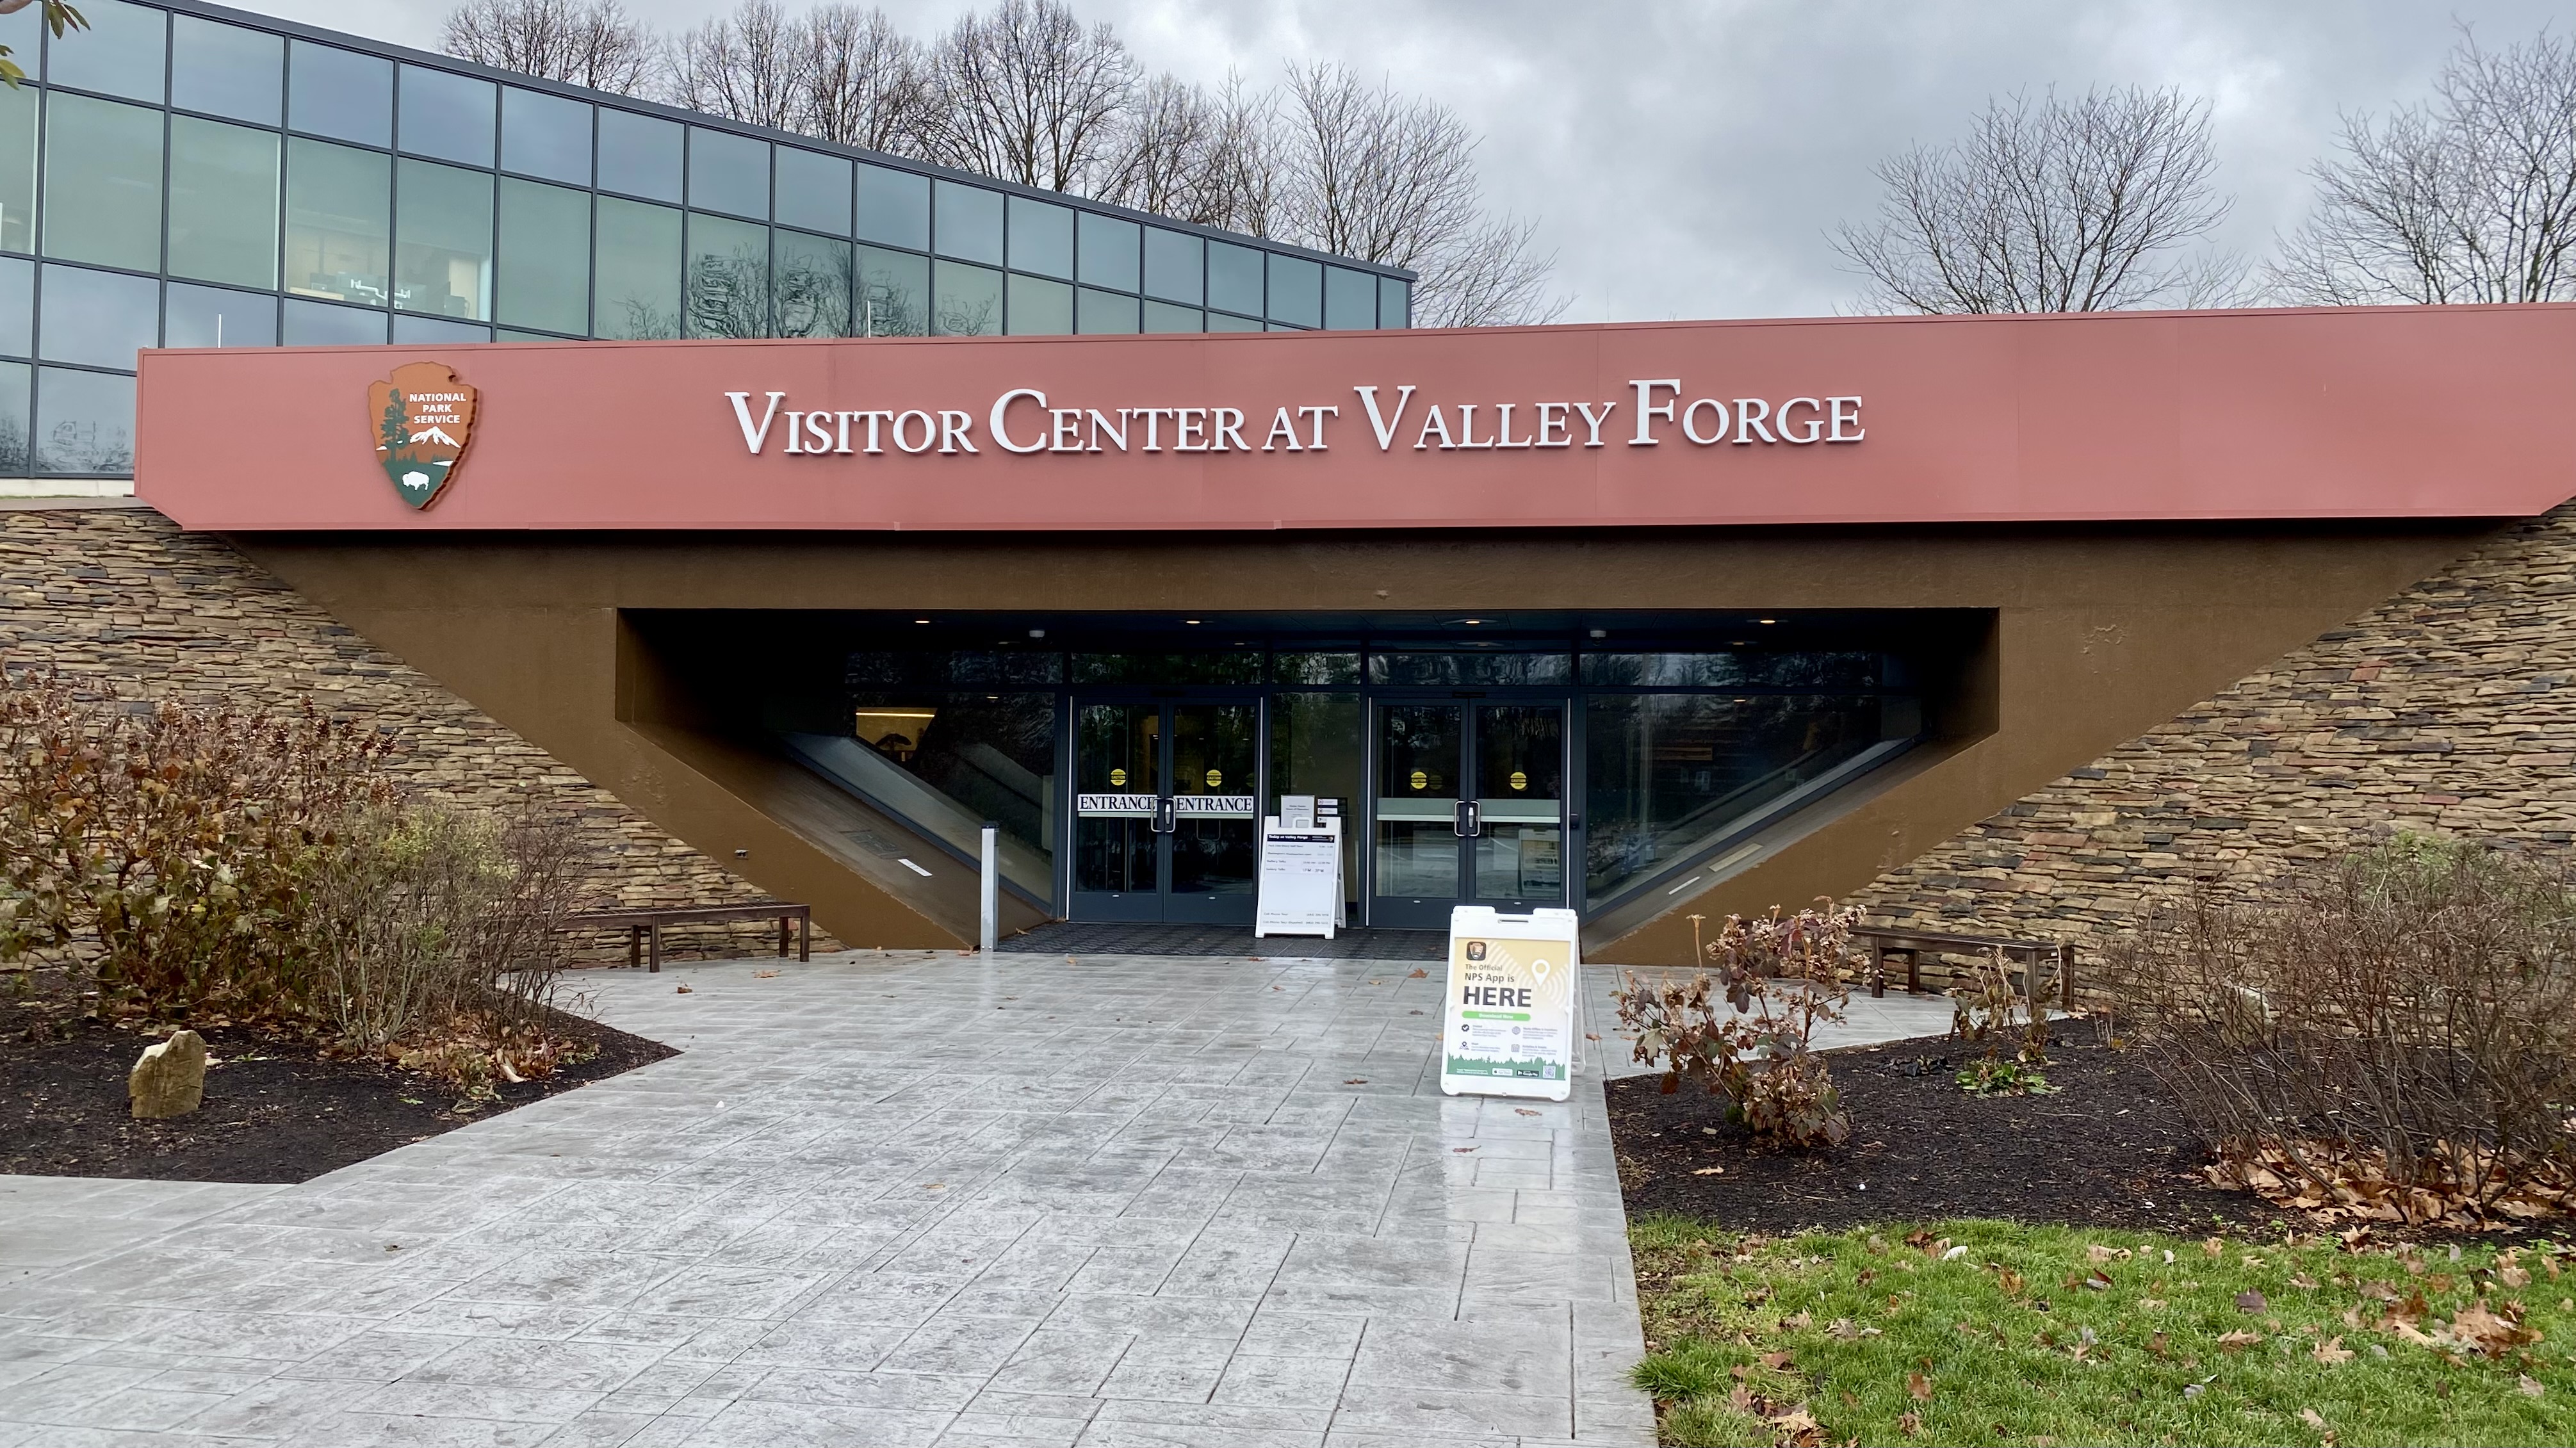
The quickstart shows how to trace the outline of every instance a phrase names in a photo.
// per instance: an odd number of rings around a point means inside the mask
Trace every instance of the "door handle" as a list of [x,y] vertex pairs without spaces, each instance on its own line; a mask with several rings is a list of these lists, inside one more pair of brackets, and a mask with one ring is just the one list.
[[1165,794],[1158,799],[1151,827],[1154,833],[1163,834],[1173,833],[1176,828],[1174,797]]
[[1473,837],[1481,835],[1480,807],[1474,800],[1462,800],[1457,803],[1453,829],[1459,837]]

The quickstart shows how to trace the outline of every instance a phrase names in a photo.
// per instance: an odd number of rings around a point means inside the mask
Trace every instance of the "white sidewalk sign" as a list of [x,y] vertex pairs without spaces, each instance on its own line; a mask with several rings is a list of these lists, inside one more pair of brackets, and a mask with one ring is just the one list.
[[1263,820],[1254,931],[1256,938],[1274,935],[1318,935],[1331,940],[1343,917],[1341,822],[1338,818],[1313,819],[1311,796],[1304,811],[1309,822],[1301,826],[1284,823],[1279,815]]
[[1569,909],[1539,909],[1526,916],[1505,916],[1486,906],[1458,906],[1452,911],[1440,1083],[1444,1093],[1568,1099],[1577,1058],[1577,1010],[1580,999],[1579,918]]

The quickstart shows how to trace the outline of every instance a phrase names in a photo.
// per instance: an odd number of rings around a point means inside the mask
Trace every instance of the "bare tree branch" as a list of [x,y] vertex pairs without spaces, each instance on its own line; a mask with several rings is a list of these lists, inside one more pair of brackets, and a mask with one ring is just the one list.
[[654,73],[657,44],[643,24],[629,16],[616,0],[468,0],[446,17],[443,46],[447,53],[490,66],[620,94],[641,93]]
[[688,109],[773,128],[792,129],[799,118],[798,56],[801,22],[790,19],[777,0],[741,0],[731,15],[717,17],[675,37],[670,44],[669,101]]
[[925,56],[920,44],[898,32],[882,10],[837,3],[823,5],[805,16],[791,45],[797,97],[795,130],[830,141],[900,155],[921,155],[923,137],[933,126],[933,95]]
[[927,139],[931,158],[962,169],[1056,191],[1088,191],[1112,159],[1119,125],[1137,88],[1137,66],[1107,25],[1085,28],[1059,0],[1007,0],[988,16],[966,15],[933,47],[932,68],[939,99],[937,127]]
[[2320,190],[2314,212],[2284,243],[2267,276],[2274,295],[2284,301],[2326,304],[2529,302],[2576,298],[2576,66],[2576,45],[2544,34],[2500,52],[2483,51],[2466,32],[2447,59],[2428,104],[2398,110],[2376,125],[2367,115],[2346,117],[2338,144],[2342,154],[2310,168]]
[[2234,294],[2243,264],[2224,257],[2183,252],[2217,228],[2230,206],[2211,189],[2216,166],[2206,102],[2186,99],[2178,90],[2095,90],[2073,103],[2019,96],[1991,103],[1963,140],[1936,147],[1916,146],[1874,168],[1887,191],[1874,222],[1837,227],[1833,245],[1866,279],[1863,304],[1867,309],[1930,312],[2064,312],[2212,303]]

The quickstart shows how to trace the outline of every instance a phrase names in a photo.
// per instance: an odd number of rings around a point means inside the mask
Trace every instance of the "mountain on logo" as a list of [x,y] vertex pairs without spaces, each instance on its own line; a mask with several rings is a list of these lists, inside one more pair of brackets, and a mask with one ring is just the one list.
[[408,439],[410,443],[434,442],[447,447],[461,449],[461,444],[439,427],[433,426],[423,430],[411,433]]

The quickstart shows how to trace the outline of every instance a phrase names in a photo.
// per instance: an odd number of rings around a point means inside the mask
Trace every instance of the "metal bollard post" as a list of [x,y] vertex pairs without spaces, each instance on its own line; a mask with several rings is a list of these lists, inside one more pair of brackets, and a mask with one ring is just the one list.
[[996,950],[998,935],[998,824],[987,821],[981,827],[980,931],[980,950],[988,955]]

